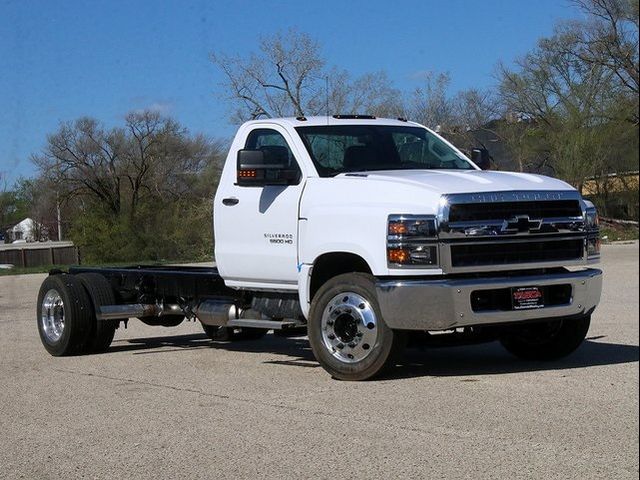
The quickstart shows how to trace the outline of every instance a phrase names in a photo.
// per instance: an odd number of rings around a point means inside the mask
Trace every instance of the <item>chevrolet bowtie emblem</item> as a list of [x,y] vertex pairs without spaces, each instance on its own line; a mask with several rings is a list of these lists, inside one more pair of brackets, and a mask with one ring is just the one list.
[[540,219],[536,220],[531,220],[528,215],[520,215],[504,221],[500,229],[501,233],[521,233],[528,232],[540,229],[542,222]]

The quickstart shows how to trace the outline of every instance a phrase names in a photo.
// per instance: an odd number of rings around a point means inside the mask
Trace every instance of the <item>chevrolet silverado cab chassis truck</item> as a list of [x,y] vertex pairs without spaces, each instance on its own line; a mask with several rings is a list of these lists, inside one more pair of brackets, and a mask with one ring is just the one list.
[[52,271],[42,284],[37,303],[37,322],[41,341],[48,352],[54,356],[106,351],[120,323],[135,317],[150,325],[176,326],[186,318],[200,321],[207,336],[229,340],[261,338],[267,331],[305,328],[316,360],[336,379],[363,380],[374,376],[390,365],[408,337],[449,343],[499,340],[513,355],[527,359],[556,359],[569,354],[583,342],[601,294],[602,271],[587,266],[600,261],[598,219],[595,207],[564,181],[537,175],[482,170],[487,151],[473,150],[472,160],[435,132],[410,121],[338,115],[331,117],[270,119],[251,121],[241,126],[233,140],[214,200],[215,267],[134,266],[129,268],[71,267],[67,273]]

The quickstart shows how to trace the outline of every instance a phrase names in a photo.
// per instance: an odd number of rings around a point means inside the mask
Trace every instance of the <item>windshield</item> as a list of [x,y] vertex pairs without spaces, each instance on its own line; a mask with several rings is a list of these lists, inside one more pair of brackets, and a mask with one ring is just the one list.
[[342,126],[313,126],[296,128],[304,143],[320,176],[326,177],[348,172],[358,172],[380,170],[437,169],[474,169],[472,164],[438,137],[424,128],[407,126],[344,125]]

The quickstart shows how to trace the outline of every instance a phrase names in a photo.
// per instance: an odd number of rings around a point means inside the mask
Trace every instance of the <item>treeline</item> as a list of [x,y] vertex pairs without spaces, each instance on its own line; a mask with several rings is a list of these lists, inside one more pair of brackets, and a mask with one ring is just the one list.
[[639,134],[638,0],[574,0],[581,19],[557,24],[552,36],[543,39],[526,55],[515,60],[512,67],[500,63],[496,68],[496,88],[482,90],[472,89],[449,94],[449,74],[426,71],[418,74],[422,85],[411,91],[398,90],[384,71],[368,73],[354,79],[348,71],[328,65],[321,53],[321,45],[307,34],[293,30],[262,39],[256,52],[248,56],[213,53],[212,60],[224,74],[223,95],[232,105],[232,118],[237,121],[261,117],[322,115],[326,113],[365,113],[383,117],[405,117],[436,129],[459,147],[467,150],[479,146],[498,150],[502,155],[495,167],[552,175],[563,179],[580,190],[587,183],[601,212],[638,219],[638,174],[629,177],[625,174],[638,171]]
[[30,208],[22,208],[20,214],[27,214],[44,227],[44,234],[53,240],[57,238],[57,208],[60,206],[64,238],[73,240],[80,248],[82,260],[89,263],[100,262],[175,260],[204,260],[212,257],[211,199],[217,185],[224,149],[221,143],[190,133],[176,121],[154,112],[147,111],[128,114],[123,126],[107,129],[94,119],[84,118],[61,125],[58,131],[48,136],[45,148],[31,158],[40,174],[33,180],[19,182],[19,188],[11,194],[16,205],[28,204]]
[[[609,193],[610,173],[638,171],[638,78],[638,0],[576,0],[581,20],[559,23],[551,37],[541,39],[533,50],[510,66],[497,65],[495,89],[473,89],[449,94],[449,74],[426,71],[418,75],[421,85],[411,91],[400,91],[383,70],[354,78],[348,71],[328,64],[316,39],[294,29],[262,39],[255,53],[243,56],[214,52],[211,59],[224,75],[219,95],[228,101],[232,123],[263,117],[364,113],[387,117],[405,117],[435,128],[462,148],[500,145],[516,170],[552,174],[579,188],[586,182],[595,183],[601,208],[606,214],[608,195],[627,195],[625,215],[638,218],[638,187]],[[50,238],[57,238],[57,211],[60,207],[64,237],[73,239],[80,247],[85,262],[206,259],[212,255],[211,203],[228,141],[211,139],[189,132],[172,118],[148,111],[128,114],[122,125],[108,130],[95,119],[85,118],[64,124],[47,138],[46,147],[32,158],[39,171],[37,177],[19,182],[14,190],[0,194],[0,227],[29,216],[46,227]]]

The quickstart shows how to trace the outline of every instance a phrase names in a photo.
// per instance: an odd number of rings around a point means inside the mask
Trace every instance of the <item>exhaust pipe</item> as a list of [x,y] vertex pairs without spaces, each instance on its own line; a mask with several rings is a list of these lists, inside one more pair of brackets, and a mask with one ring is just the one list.
[[167,315],[184,315],[184,311],[179,305],[171,304],[166,305],[150,304],[126,304],[122,305],[110,305],[100,306],[96,314],[97,319],[101,321],[116,320],[123,320],[131,318],[150,317],[161,317]]
[[[200,302],[192,312],[204,325],[223,326],[244,320],[249,322],[263,320],[262,314],[251,309],[243,309],[228,300],[211,299]],[[125,320],[130,318],[153,317],[161,317],[167,315],[189,315],[179,305],[171,304],[164,305],[156,304],[125,304],[123,305],[109,305],[100,307],[96,315],[98,320],[102,321],[115,320]]]

